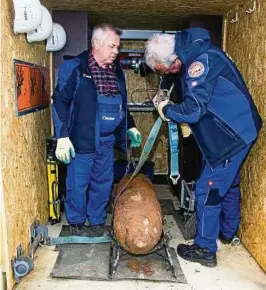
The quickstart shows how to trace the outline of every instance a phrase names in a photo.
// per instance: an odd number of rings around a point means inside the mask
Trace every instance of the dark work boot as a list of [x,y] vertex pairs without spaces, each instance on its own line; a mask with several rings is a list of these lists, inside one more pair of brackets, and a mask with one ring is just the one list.
[[87,237],[91,235],[89,235],[88,226],[87,228],[84,224],[82,225],[70,225],[70,231],[71,235],[76,236],[80,236]]
[[100,236],[108,236],[110,235],[110,231],[109,227],[104,224],[98,224],[96,225],[90,225],[89,227],[89,231],[92,237],[93,236],[95,237]]
[[222,234],[220,232],[219,238],[222,243],[225,244],[229,245],[230,244],[234,246],[235,246],[239,245],[241,241],[240,240],[237,236],[233,236],[232,238],[227,238]]
[[231,244],[234,237],[230,238],[226,238],[223,234],[220,233],[219,237],[220,241],[224,244]]
[[181,244],[177,246],[177,252],[179,256],[186,260],[193,262],[197,262],[204,266],[209,267],[214,267],[218,264],[217,263],[216,253],[213,253],[207,249],[200,248],[196,243],[189,245],[185,244]]

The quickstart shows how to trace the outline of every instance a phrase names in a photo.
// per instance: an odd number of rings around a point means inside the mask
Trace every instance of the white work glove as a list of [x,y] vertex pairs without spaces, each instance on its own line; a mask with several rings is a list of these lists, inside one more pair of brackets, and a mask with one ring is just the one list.
[[186,138],[190,136],[191,134],[192,133],[190,128],[188,124],[186,123],[180,123],[180,124],[182,135],[185,139]]
[[168,90],[162,90],[164,89],[158,91],[158,92],[153,99],[153,103],[160,116],[163,121],[170,121],[170,119],[168,119],[164,116],[163,109],[167,104],[169,104]]
[[127,131],[128,133],[128,134],[130,141],[130,146],[133,147],[140,147],[142,141],[142,137],[141,133],[137,130],[138,129],[134,127],[132,128]]
[[66,164],[70,163],[71,159],[71,157],[74,158],[75,156],[75,151],[73,145],[70,140],[69,137],[65,137],[63,138],[59,138],[57,141],[57,145],[55,154],[58,160]]

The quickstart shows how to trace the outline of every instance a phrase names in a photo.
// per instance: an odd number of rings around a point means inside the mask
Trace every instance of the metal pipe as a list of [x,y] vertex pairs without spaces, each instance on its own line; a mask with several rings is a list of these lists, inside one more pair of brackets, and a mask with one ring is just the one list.
[[28,250],[28,256],[32,259],[34,258],[34,254],[38,247],[41,241],[43,241],[43,236],[41,232],[39,233],[38,233],[36,237],[34,239]]

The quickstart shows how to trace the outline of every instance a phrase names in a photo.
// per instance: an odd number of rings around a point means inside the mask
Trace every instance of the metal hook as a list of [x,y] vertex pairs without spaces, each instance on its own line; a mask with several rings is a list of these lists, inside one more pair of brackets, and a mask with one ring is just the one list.
[[246,13],[252,14],[250,13],[253,13],[256,9],[256,0],[251,1],[253,2],[253,7],[252,8],[248,8],[246,11]]
[[238,12],[236,12],[235,17],[235,19],[231,19],[230,22],[231,23],[236,23],[237,22],[239,18],[238,17]]

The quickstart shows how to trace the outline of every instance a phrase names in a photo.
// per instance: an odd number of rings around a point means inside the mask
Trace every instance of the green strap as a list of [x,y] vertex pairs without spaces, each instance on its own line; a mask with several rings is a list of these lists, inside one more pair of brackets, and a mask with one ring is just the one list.
[[130,178],[126,184],[118,194],[115,199],[114,204],[115,206],[116,204],[116,202],[120,196],[122,194],[129,184],[139,172],[142,167],[148,158],[149,155],[157,138],[157,136],[160,130],[162,123],[162,119],[159,117],[156,121],[147,139],[141,154],[138,164]]
[[107,243],[112,241],[112,238],[109,236],[90,237],[74,236],[68,236],[66,237],[49,237],[47,240],[47,244],[50,246],[68,244],[90,244]]

